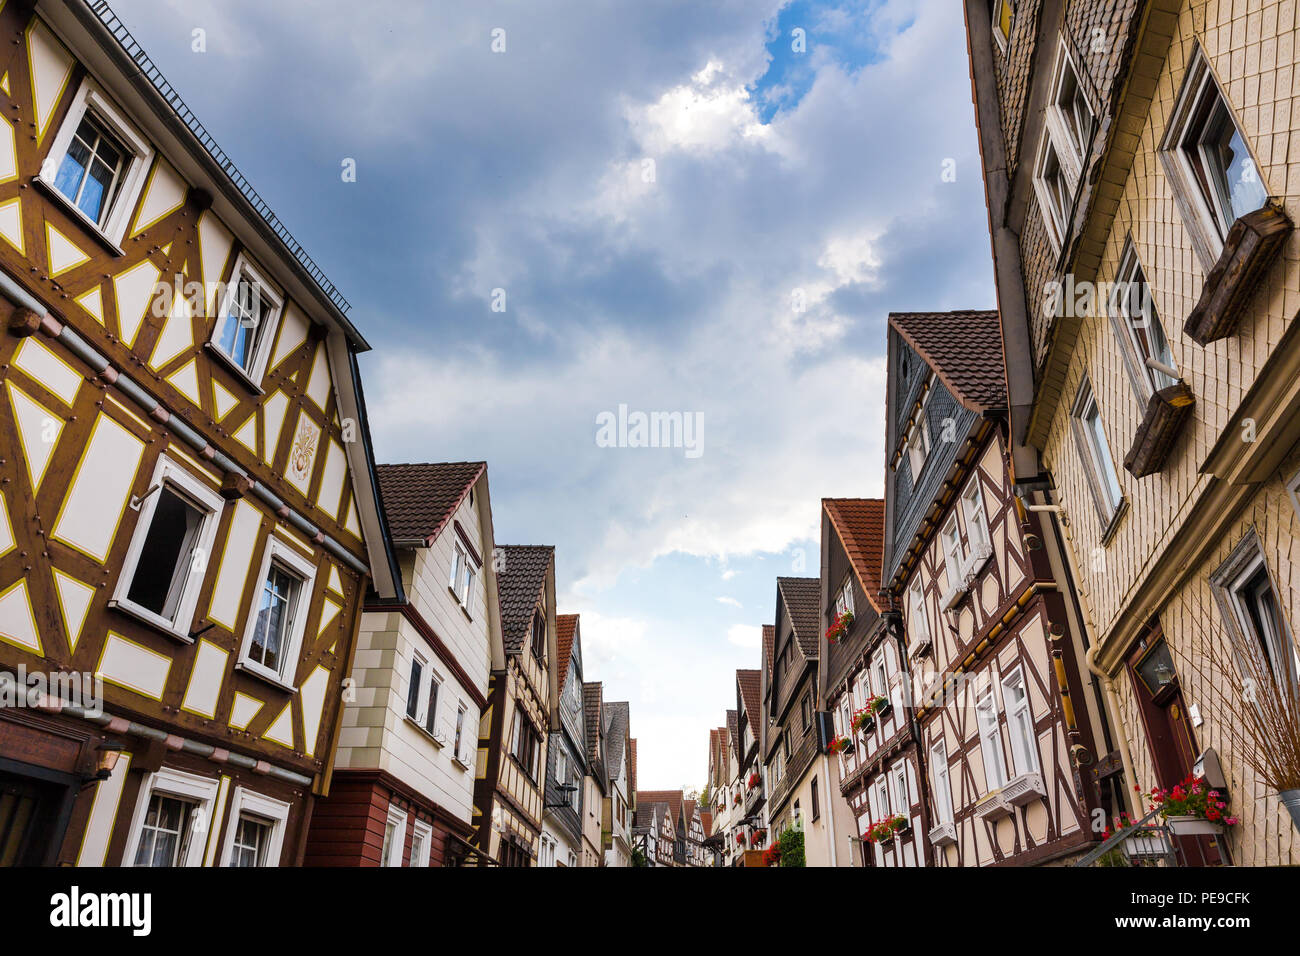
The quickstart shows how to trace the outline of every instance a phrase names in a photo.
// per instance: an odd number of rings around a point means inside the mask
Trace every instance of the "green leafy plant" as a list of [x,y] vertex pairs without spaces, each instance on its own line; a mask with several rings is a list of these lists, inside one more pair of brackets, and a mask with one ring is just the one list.
[[805,867],[804,835],[802,831],[797,830],[792,827],[788,827],[779,838],[780,854],[780,867]]

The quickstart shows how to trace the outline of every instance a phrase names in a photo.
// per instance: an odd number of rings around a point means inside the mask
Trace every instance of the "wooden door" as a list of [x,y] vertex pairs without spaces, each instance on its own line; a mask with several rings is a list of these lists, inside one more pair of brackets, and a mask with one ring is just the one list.
[[54,849],[53,844],[55,838],[54,825],[62,798],[59,789],[41,781],[0,772],[0,867],[27,866],[41,865],[48,862]]

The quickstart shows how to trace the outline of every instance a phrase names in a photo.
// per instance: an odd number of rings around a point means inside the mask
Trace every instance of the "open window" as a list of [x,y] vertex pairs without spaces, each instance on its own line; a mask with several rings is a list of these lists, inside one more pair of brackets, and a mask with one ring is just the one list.
[[216,532],[219,514],[224,503],[218,494],[164,454],[156,464],[148,490],[130,502],[140,513],[110,604],[183,640],[190,641],[190,627]]
[[1130,237],[1126,242],[1122,255],[1115,285],[1109,300],[1109,312],[1116,335],[1120,341],[1135,393],[1143,408],[1155,392],[1178,383],[1179,376],[1162,322],[1154,306],[1149,284]]
[[1010,739],[1014,772],[1017,776],[1038,771],[1037,740],[1023,670],[1018,667],[1002,679],[1002,693]]
[[1268,193],[1250,149],[1201,48],[1197,46],[1193,53],[1160,152],[1171,183],[1173,194],[1203,267],[1208,271],[1218,258],[1233,221],[1264,206]]
[[454,544],[454,549],[449,588],[468,614],[471,610],[478,567],[461,541],[457,540]]
[[1107,540],[1123,505],[1123,496],[1105,433],[1104,427],[1090,381],[1085,377],[1079,387],[1071,413],[1072,425],[1078,451],[1083,461],[1089,484],[1103,529],[1103,538]]
[[272,536],[268,541],[257,579],[259,583],[246,625],[239,667],[287,689],[292,689],[305,628],[316,567],[292,547]]
[[285,829],[290,807],[288,803],[270,798],[241,787],[235,789],[229,814],[225,843],[222,854],[222,865],[228,867],[275,867],[279,865]]
[[930,393],[928,390],[917,411],[916,418],[907,434],[906,447],[913,485],[919,484],[919,479],[932,448],[932,441],[927,416],[928,397]]
[[115,246],[122,241],[154,156],[154,150],[132,124],[128,122],[94,82],[87,78],[81,85],[53,141],[37,179],[93,230]]
[[230,280],[219,303],[218,313],[210,343],[213,350],[241,377],[258,390],[266,367],[283,303],[283,299],[250,261],[241,254],[235,263]]
[[1228,625],[1243,644],[1242,653],[1259,653],[1280,688],[1293,690],[1300,685],[1300,660],[1292,632],[1256,533],[1253,528],[1239,543],[1227,560],[1211,577],[1211,583]]
[[1002,747],[997,701],[993,689],[989,688],[976,702],[976,713],[981,753],[984,765],[986,790],[991,792],[1000,788],[1008,781]]
[[123,861],[124,865],[143,867],[192,867],[202,865],[205,845],[219,785],[218,780],[164,767],[146,777],[142,783]]
[[547,624],[544,612],[540,608],[535,611],[532,622],[530,647],[533,655],[539,662],[545,659],[546,643],[546,632]]
[[1095,115],[1085,93],[1064,39],[1058,40],[1058,49],[1051,90],[1051,99],[1046,118],[1059,154],[1065,162],[1072,181],[1076,183],[1081,173],[1096,124]]

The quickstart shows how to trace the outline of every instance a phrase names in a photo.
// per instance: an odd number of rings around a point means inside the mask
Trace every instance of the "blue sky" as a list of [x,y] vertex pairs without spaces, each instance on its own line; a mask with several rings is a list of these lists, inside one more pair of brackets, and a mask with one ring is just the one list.
[[[758,628],[774,616],[776,575],[817,572],[820,497],[880,495],[883,478],[883,354],[888,311],[992,307],[992,278],[961,18],[954,6],[933,0],[803,1],[758,0],[432,4],[374,0],[367,5],[243,0],[117,0],[112,5],[181,95],[350,301],[352,318],[375,347],[361,362],[380,461],[487,459],[498,542],[556,544],[561,611],[582,613],[586,672],[630,707],[643,787],[703,784],[708,734],[734,703],[734,669],[759,666]],[[701,414],[704,453],[689,459],[681,449],[597,447],[596,416],[619,408]],[[342,162],[356,160],[357,182],[342,182]],[[491,51],[492,30],[505,30],[505,52]],[[206,52],[193,52],[193,30],[205,30]],[[505,290],[505,312],[490,309],[496,289]],[[945,160],[955,162],[956,182],[942,180]],[[804,30],[805,50],[793,50],[794,29]]]

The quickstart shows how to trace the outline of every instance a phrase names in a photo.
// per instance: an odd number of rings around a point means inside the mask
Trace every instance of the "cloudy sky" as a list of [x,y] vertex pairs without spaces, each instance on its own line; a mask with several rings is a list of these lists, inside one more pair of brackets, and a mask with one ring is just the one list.
[[[488,460],[497,542],[556,544],[561,612],[581,612],[587,678],[604,681],[606,699],[629,699],[644,788],[703,785],[708,733],[734,704],[734,669],[759,666],[759,625],[774,618],[776,575],[818,573],[819,498],[881,494],[885,317],[892,310],[992,307],[991,268],[960,9],[948,0],[688,0],[459,3],[116,0],[111,4],[202,121],[353,304],[351,317],[375,347],[361,361],[380,461]],[[620,407],[700,416],[700,455],[681,448],[600,447],[596,418]],[[355,183],[340,175],[347,160],[355,161]]]

